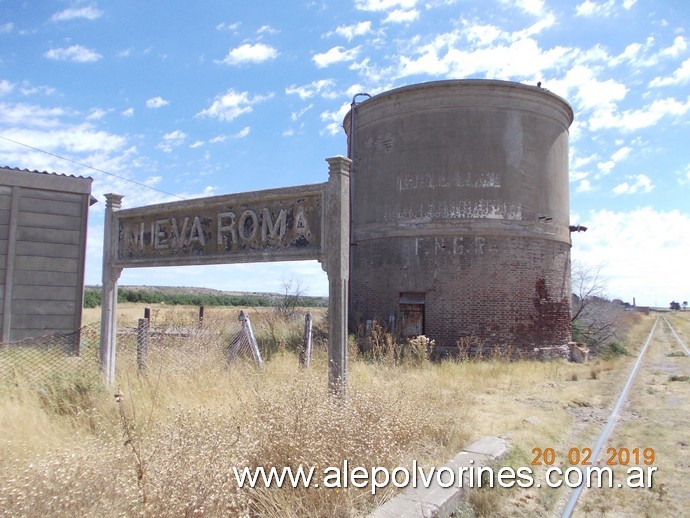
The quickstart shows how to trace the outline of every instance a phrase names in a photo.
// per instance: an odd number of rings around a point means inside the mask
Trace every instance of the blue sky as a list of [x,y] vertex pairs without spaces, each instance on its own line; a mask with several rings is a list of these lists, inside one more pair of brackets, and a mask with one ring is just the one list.
[[[573,260],[602,269],[610,296],[655,306],[690,299],[690,5],[684,0],[593,0],[576,1],[518,0],[373,0],[282,2],[194,1],[101,2],[61,1],[28,2],[0,0],[0,165],[93,177],[93,195],[100,201],[90,211],[86,283],[100,284],[104,192],[123,193],[125,207],[213,195],[322,182],[327,179],[326,157],[346,154],[346,140],[340,125],[355,92],[375,94],[398,86],[440,79],[485,78],[537,83],[566,99],[574,108],[575,120],[570,133],[571,222],[589,226],[588,232],[573,235]],[[121,284],[201,286],[238,291],[280,291],[284,281],[298,282],[308,294],[327,294],[327,279],[317,262],[125,270]],[[95,167],[98,172],[52,155]]]

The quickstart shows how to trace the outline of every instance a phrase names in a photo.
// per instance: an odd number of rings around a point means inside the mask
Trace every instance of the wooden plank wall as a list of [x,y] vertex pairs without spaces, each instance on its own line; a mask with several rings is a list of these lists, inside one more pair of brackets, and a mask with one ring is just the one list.
[[[5,328],[2,334],[5,342],[57,332],[73,332],[80,328],[83,296],[83,275],[87,218],[90,194],[63,192],[22,187],[0,186],[0,280],[3,284],[0,298],[11,292],[11,305],[0,299],[1,320],[5,325],[10,321],[9,334]],[[16,212],[16,223],[12,221],[12,193],[18,197]],[[8,321],[4,312],[9,308],[11,315]],[[13,224],[15,241],[10,240]]]

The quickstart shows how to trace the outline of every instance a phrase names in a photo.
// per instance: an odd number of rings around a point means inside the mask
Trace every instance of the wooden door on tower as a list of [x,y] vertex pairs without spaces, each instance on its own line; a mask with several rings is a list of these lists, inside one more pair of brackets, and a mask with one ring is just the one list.
[[401,335],[404,337],[416,337],[424,334],[425,298],[425,293],[401,293],[400,298],[399,305],[401,321]]

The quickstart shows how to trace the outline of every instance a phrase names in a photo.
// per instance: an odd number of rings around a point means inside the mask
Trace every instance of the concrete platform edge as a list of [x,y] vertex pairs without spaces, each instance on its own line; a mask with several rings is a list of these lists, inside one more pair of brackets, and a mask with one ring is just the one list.
[[[457,508],[465,497],[469,487],[469,477],[465,474],[463,487],[458,487],[457,483],[450,487],[443,487],[439,485],[435,476],[429,487],[408,488],[372,512],[367,518],[442,518],[450,516]],[[444,466],[451,469],[456,475],[462,467],[476,467],[485,466],[507,454],[509,450],[506,440],[497,437],[490,436],[482,438],[468,446]]]

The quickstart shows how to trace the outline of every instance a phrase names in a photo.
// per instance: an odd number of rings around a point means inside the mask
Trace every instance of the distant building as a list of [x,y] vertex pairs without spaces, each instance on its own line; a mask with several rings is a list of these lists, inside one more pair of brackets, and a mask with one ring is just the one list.
[[0,341],[7,342],[59,332],[67,333],[77,331],[81,325],[88,209],[96,200],[91,197],[91,178],[79,177],[0,167]]

